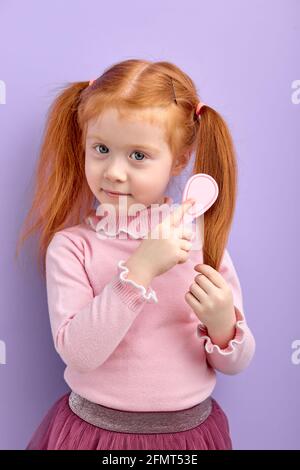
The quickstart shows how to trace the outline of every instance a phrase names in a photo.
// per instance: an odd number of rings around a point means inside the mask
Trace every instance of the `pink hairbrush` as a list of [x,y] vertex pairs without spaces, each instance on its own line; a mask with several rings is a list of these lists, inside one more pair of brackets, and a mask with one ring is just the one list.
[[198,173],[190,177],[185,186],[183,193],[182,203],[188,199],[194,199],[196,202],[187,212],[193,219],[198,217],[205,213],[214,203],[218,196],[219,191],[218,186],[216,182],[210,175],[202,173]]
[[196,219],[196,238],[193,243],[193,249],[198,250],[202,249],[204,240],[204,219],[200,217],[213,205],[218,196],[219,191],[217,183],[209,174],[199,173],[192,176],[187,182],[183,194],[182,203],[188,199],[193,199],[196,201],[192,207],[185,213],[184,218],[185,223],[189,223]]

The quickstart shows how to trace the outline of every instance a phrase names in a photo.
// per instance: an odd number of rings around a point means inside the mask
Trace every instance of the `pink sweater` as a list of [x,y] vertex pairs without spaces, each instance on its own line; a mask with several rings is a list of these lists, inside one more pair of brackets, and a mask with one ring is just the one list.
[[[46,275],[48,306],[52,333],[56,350],[66,365],[64,379],[71,389],[89,400],[115,409],[131,411],[169,411],[189,408],[202,401],[212,393],[216,383],[215,369],[225,374],[237,374],[248,366],[255,352],[255,341],[244,316],[241,287],[233,264],[228,251],[224,252],[220,272],[232,289],[237,320],[235,336],[224,350],[212,343],[206,329],[186,302],[184,296],[198,273],[194,269],[195,264],[203,263],[202,250],[191,250],[187,261],[154,278],[148,289],[126,278],[128,270],[124,264],[140,243],[149,226],[138,231],[129,227],[136,216],[129,216],[118,224],[115,233],[106,222],[112,218],[94,213],[81,224],[57,232],[49,244],[46,255]],[[150,211],[147,207],[144,213],[151,224]]]

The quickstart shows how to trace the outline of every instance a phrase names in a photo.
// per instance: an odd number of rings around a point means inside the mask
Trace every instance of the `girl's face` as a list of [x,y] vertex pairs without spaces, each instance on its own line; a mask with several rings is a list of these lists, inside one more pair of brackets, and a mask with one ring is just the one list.
[[[139,203],[148,206],[155,203],[160,204],[164,203],[164,191],[175,168],[172,168],[173,160],[170,150],[164,138],[164,130],[160,127],[144,120],[137,114],[122,120],[119,116],[117,109],[109,108],[97,118],[89,121],[87,130],[85,152],[85,172],[88,184],[96,199],[101,203],[113,204],[117,211],[120,197],[125,198],[128,209],[132,204]],[[126,195],[112,197],[107,191],[118,192]]]

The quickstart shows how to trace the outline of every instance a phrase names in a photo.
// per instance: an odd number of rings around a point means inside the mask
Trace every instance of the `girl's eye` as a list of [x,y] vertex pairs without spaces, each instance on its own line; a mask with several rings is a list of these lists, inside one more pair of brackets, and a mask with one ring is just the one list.
[[[138,157],[136,161],[143,161],[143,160],[148,158],[148,156],[147,158],[143,152],[135,151],[132,153],[136,153],[140,156],[144,156],[146,158],[142,158]],[[101,148],[100,147],[104,148],[108,150],[108,148],[103,144],[98,144],[93,148],[96,149],[97,147]],[[100,153],[107,153],[107,151],[105,152],[103,152],[100,150]]]
[[[103,147],[101,148],[105,147],[107,150],[107,147],[105,145],[101,144],[97,144],[94,148],[96,149],[98,147]],[[100,153],[102,153],[101,151]],[[106,153],[105,151],[104,153]]]
[[[137,151],[136,153],[145,157],[146,160],[147,158],[144,153]],[[139,157],[137,161],[144,161],[141,159]],[[134,151],[133,153],[135,153]]]

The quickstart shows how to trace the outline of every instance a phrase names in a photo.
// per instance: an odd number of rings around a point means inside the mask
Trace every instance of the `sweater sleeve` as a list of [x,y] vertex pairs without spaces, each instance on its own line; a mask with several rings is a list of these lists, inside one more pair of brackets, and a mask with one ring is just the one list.
[[149,285],[148,290],[131,280],[126,280],[128,269],[124,264],[125,260],[120,260],[116,266],[116,273],[99,294],[95,296],[84,266],[84,248],[63,233],[56,233],[48,246],[46,253],[46,277],[47,297],[51,328],[55,349],[66,364],[83,373],[95,369],[106,361],[124,337],[137,316],[147,302],[158,302],[155,292]]
[[198,325],[197,333],[199,337],[205,339],[205,350],[208,363],[214,368],[225,374],[233,375],[238,373],[245,369],[250,363],[254,355],[256,346],[254,337],[247,323],[244,312],[242,294],[240,283],[234,266],[230,256],[227,250],[225,250],[221,263],[219,271],[226,281],[231,287],[233,294],[235,312],[236,316],[235,333],[234,338],[231,339],[226,347],[221,349],[219,345],[213,344],[208,334],[208,330],[202,323]]

